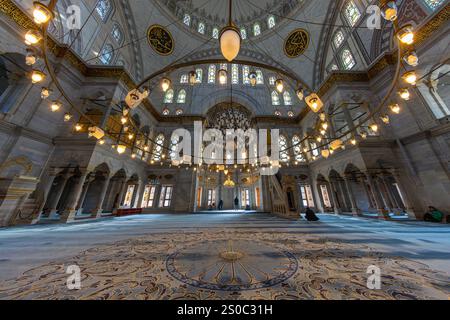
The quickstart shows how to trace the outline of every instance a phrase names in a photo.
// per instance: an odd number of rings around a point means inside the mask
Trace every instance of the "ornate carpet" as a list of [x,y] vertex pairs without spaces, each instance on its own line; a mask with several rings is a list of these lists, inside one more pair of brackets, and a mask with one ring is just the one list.
[[[426,265],[400,257],[388,256],[366,246],[337,239],[314,236],[302,236],[286,233],[208,231],[204,232],[154,234],[89,249],[71,258],[53,262],[28,270],[21,277],[0,283],[0,299],[186,299],[191,300],[228,299],[448,299],[450,284],[446,275],[429,269]],[[81,290],[69,290],[66,285],[68,275],[66,271],[69,265],[79,265],[81,272]],[[367,267],[374,265],[381,269],[381,290],[371,290],[367,288]]]

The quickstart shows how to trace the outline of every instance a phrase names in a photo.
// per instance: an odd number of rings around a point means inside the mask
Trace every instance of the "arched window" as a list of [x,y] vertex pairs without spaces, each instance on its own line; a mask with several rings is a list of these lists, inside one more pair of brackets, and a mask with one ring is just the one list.
[[305,160],[305,158],[302,152],[301,140],[299,136],[295,135],[294,135],[292,139],[293,150],[294,152],[295,161],[302,162],[306,161]]
[[276,81],[275,77],[271,76],[269,79],[269,84],[273,86],[274,86]]
[[289,92],[287,91],[285,91],[283,95],[284,105],[289,106],[293,105],[292,104],[292,98]]
[[164,99],[164,103],[167,104],[173,103],[174,96],[174,92],[173,89],[170,89],[166,91]]
[[177,101],[178,104],[182,104],[186,103],[186,91],[183,89],[181,89],[178,94]]
[[152,158],[150,158],[154,161],[160,161],[162,158],[163,149],[165,138],[163,134],[160,134],[156,137],[155,142],[153,148],[152,154]]
[[243,40],[247,39],[247,32],[245,28],[241,28],[240,31],[241,37]]
[[187,74],[183,74],[182,76],[181,74],[180,83],[181,84],[187,84],[188,82],[188,76]]
[[162,111],[162,113],[164,116],[168,116],[170,114],[170,110],[168,108],[164,108]]
[[191,19],[190,15],[186,14],[185,14],[183,19],[183,23],[188,26],[190,26],[191,20]]
[[268,28],[271,29],[274,27],[275,27],[276,21],[275,23],[275,18],[274,16],[270,16],[268,19]]
[[203,79],[203,70],[201,68],[197,68],[199,69],[196,69],[196,76],[197,74],[196,82],[198,83],[202,83]]
[[310,142],[310,147],[312,151],[312,155],[315,157],[318,157],[320,153],[317,145],[315,142]]
[[424,0],[425,4],[432,10],[434,11],[439,7],[446,1],[444,0]]
[[356,63],[352,54],[349,49],[344,49],[341,54],[341,59],[343,66],[345,70],[349,70],[353,68],[356,64]]
[[113,28],[111,33],[113,38],[114,38],[117,43],[121,44],[123,40],[123,33],[121,28],[118,24],[114,24]]
[[342,30],[338,30],[335,34],[333,40],[333,42],[336,48],[339,48],[343,42],[345,38],[343,33]]
[[96,12],[103,21],[106,21],[108,18],[112,10],[112,5],[110,0],[100,0],[97,2],[96,9],[95,7]]
[[249,85],[250,83],[249,75],[250,71],[250,70],[249,66],[243,66],[242,69],[243,84],[245,85]]
[[175,136],[173,137],[172,138],[170,148],[170,159],[173,160],[175,159],[176,155],[175,151],[176,151],[178,146],[180,142],[180,137],[176,136]]
[[279,143],[280,157],[280,161],[284,162],[288,162],[289,160],[289,155],[287,150],[288,146],[286,137],[282,135],[280,135],[279,138]]
[[213,29],[212,35],[214,39],[218,39],[219,37],[219,29],[216,27],[214,28]]
[[237,64],[233,64],[232,67],[232,84],[239,84],[239,66]]
[[255,23],[254,28],[253,26],[253,30],[254,36],[259,36],[261,33],[261,28],[259,24],[260,23]]
[[351,0],[347,2],[347,3],[344,10],[344,14],[347,21],[352,27],[356,25],[361,16],[361,12],[360,11],[356,5],[353,0]]
[[113,51],[113,47],[111,45],[107,44],[102,48],[102,49],[100,53],[99,58],[102,63],[106,65],[111,64],[114,55]]
[[258,69],[257,71],[256,69],[257,79],[257,84],[260,85],[264,84],[264,78],[263,73],[262,71]]
[[272,105],[277,106],[281,105],[280,104],[280,99],[278,93],[275,91],[273,91],[271,95],[272,99]]
[[198,26],[198,32],[202,34],[205,34],[205,24],[202,22],[200,22]]
[[211,84],[215,84],[216,76],[216,66],[214,65],[210,65],[208,71],[208,83]]

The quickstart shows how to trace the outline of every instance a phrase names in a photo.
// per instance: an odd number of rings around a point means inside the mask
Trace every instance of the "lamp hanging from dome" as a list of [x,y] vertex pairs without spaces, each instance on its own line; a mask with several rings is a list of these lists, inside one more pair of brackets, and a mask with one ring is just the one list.
[[231,176],[228,176],[226,181],[224,183],[224,187],[227,188],[234,188],[236,184],[235,183],[232,179],[231,181]]
[[222,54],[227,61],[232,62],[238,55],[240,51],[241,43],[242,40],[239,29],[233,24],[232,19],[232,0],[229,0],[229,21],[227,26],[222,29],[219,37],[221,50]]

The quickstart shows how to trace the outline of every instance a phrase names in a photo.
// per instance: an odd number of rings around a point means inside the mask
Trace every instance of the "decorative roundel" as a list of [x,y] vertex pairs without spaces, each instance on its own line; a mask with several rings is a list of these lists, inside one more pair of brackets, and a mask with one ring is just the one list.
[[150,26],[147,32],[147,37],[149,44],[155,52],[159,53],[158,54],[166,56],[172,54],[174,49],[174,40],[170,32],[160,25],[155,24],[155,25]]
[[284,45],[284,50],[286,55],[290,58],[295,58],[301,55],[305,52],[309,45],[309,35],[307,31],[303,29],[297,29],[292,31],[286,39]]

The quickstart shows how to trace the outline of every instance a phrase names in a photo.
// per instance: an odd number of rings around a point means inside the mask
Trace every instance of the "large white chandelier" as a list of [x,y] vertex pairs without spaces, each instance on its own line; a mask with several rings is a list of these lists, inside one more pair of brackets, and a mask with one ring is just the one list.
[[229,0],[229,22],[227,26],[223,28],[220,34],[220,45],[222,54],[227,61],[232,62],[238,55],[240,51],[241,43],[241,37],[239,29],[233,24],[232,19],[232,0]]

